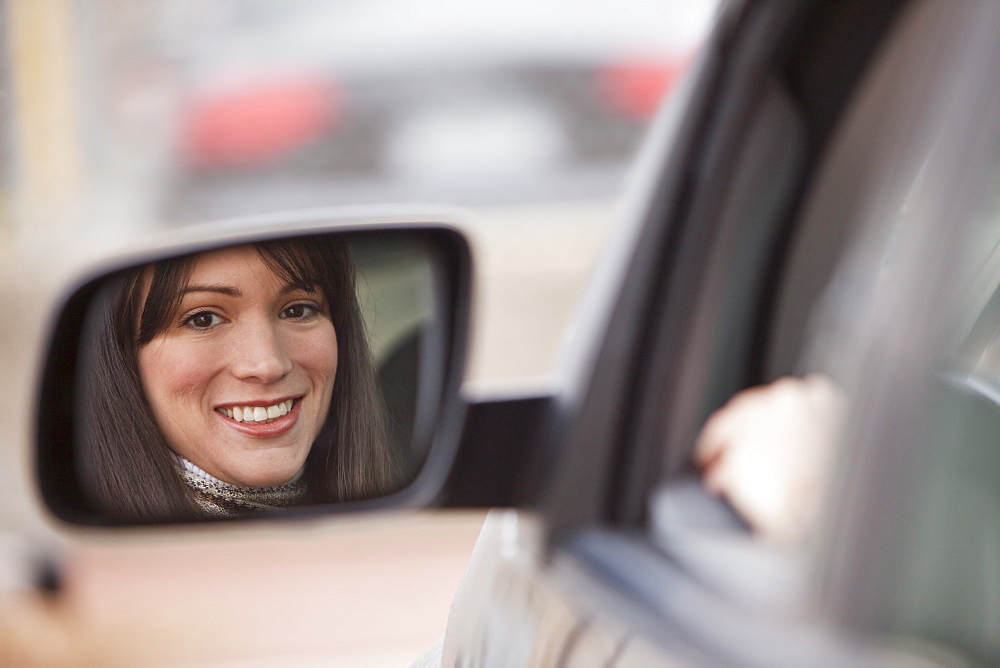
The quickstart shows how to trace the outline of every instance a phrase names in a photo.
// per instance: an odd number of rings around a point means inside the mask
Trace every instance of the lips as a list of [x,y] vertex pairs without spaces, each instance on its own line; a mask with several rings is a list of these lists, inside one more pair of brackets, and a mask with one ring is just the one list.
[[214,410],[228,426],[243,434],[254,437],[266,438],[280,435],[291,429],[296,423],[300,414],[301,396],[293,398],[280,400],[268,404],[252,402],[247,404],[220,406]]
[[248,424],[264,424],[269,423],[285,415],[292,410],[295,399],[287,399],[270,405],[262,406],[244,405],[240,406],[222,407],[215,409],[220,413],[237,422]]

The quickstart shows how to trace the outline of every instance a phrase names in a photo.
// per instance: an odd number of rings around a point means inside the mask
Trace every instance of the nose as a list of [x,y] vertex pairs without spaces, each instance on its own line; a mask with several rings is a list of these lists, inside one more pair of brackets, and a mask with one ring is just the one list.
[[238,335],[231,340],[233,348],[229,351],[231,362],[231,371],[238,378],[266,384],[277,382],[292,370],[292,361],[281,339],[280,333],[271,323],[257,320],[237,324]]

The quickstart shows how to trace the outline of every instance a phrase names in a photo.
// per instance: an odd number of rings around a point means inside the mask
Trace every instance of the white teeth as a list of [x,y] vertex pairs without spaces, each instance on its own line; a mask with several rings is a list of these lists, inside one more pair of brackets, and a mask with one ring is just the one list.
[[294,401],[290,399],[268,407],[262,407],[258,406],[254,407],[248,406],[227,408],[221,409],[226,416],[238,422],[253,423],[260,423],[269,422],[288,413],[294,405]]

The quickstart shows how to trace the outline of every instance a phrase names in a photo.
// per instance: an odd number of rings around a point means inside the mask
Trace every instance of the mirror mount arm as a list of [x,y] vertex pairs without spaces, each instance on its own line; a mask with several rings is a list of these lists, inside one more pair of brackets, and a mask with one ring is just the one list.
[[456,458],[442,493],[440,505],[444,507],[483,508],[520,506],[530,501],[533,478],[531,468],[536,459],[547,419],[551,416],[552,394],[476,401],[469,404]]

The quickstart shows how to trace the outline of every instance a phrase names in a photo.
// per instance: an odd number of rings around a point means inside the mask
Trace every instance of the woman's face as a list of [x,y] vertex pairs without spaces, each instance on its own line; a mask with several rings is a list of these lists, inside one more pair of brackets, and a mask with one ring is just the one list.
[[157,423],[171,449],[219,479],[239,486],[272,486],[290,481],[301,469],[327,415],[337,369],[338,349],[325,295],[287,285],[266,266],[254,248],[246,246],[204,253],[197,257],[179,307],[166,329],[138,351],[138,363],[142,384]]

